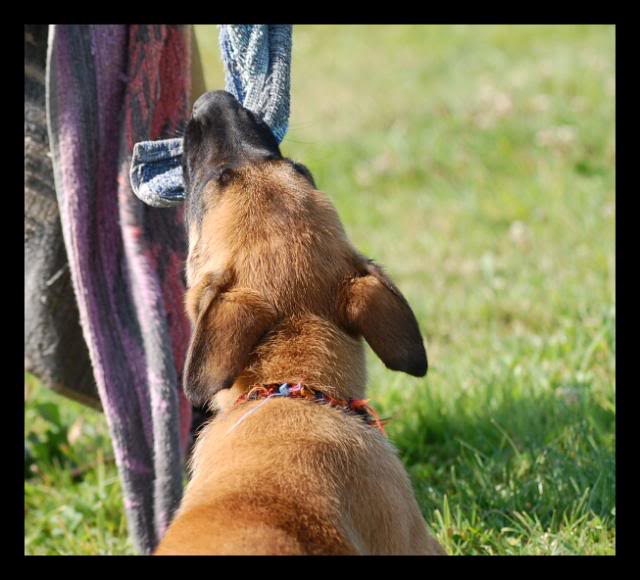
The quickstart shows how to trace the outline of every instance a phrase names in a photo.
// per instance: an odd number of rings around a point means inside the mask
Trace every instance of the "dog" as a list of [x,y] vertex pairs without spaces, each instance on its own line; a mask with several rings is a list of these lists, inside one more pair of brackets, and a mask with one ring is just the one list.
[[[443,549],[427,530],[407,474],[392,445],[376,426],[364,402],[366,377],[363,337],[388,368],[421,377],[427,373],[427,356],[416,318],[404,297],[380,266],[358,253],[350,243],[329,197],[317,190],[308,168],[283,156],[268,126],[226,91],[205,92],[195,103],[184,133],[183,169],[187,196],[185,212],[188,240],[186,309],[194,327],[183,374],[184,391],[195,405],[210,404],[217,414],[200,434],[191,459],[191,477],[179,510],[156,551],[155,555],[264,554],[445,554]],[[262,389],[262,397],[251,396]]]

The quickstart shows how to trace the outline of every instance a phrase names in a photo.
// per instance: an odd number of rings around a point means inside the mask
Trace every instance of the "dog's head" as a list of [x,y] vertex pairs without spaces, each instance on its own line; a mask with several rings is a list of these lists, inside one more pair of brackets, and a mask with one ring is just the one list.
[[268,125],[259,117],[244,107],[228,92],[219,90],[207,92],[197,99],[193,106],[191,117],[186,126],[184,137],[183,173],[187,195],[186,219],[189,224],[200,224],[215,192],[220,192],[235,179],[243,168],[254,167],[273,161],[286,161],[313,184],[313,178],[305,166],[283,158],[276,140]]
[[[184,370],[184,390],[193,402],[202,403],[237,380],[257,351],[264,358],[277,351],[280,365],[284,353],[295,351],[289,371],[284,360],[282,373],[292,372],[308,357],[326,356],[325,365],[354,365],[353,355],[332,352],[332,344],[310,347],[306,355],[299,346],[289,349],[273,344],[279,340],[293,340],[286,329],[286,320],[305,312],[320,316],[351,340],[363,336],[387,366],[419,377],[427,373],[427,358],[415,315],[398,289],[377,265],[358,254],[348,241],[338,217],[328,198],[316,189],[312,174],[303,165],[284,158],[268,125],[225,91],[207,92],[196,101],[184,135],[183,171],[187,198],[186,218],[189,240],[187,312],[195,326]],[[253,368],[275,368],[254,363]],[[314,369],[324,363],[314,359]],[[265,375],[252,376],[258,383]],[[286,380],[288,376],[279,376],[274,380]]]

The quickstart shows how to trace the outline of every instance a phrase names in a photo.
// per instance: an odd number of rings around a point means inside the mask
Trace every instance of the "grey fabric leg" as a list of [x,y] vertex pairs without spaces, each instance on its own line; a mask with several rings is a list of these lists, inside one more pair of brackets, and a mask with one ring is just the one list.
[[45,70],[48,26],[44,25],[26,25],[25,30],[25,293],[25,370],[39,378],[44,385],[94,408],[101,409],[87,348],[81,330],[78,311],[70,277],[59,215],[50,157],[45,108]]

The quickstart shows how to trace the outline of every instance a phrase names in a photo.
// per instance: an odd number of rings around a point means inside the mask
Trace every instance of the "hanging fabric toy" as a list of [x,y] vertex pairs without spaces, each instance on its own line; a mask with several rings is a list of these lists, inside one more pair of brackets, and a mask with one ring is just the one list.
[[[220,30],[220,47],[225,70],[226,90],[235,96],[242,105],[261,117],[271,129],[278,142],[282,141],[287,130],[290,107],[290,71],[292,26],[288,25],[221,25]],[[154,141],[144,141],[136,144],[133,153],[130,174],[131,185],[137,197],[152,207],[173,207],[183,202],[186,196],[182,175],[182,138]]]

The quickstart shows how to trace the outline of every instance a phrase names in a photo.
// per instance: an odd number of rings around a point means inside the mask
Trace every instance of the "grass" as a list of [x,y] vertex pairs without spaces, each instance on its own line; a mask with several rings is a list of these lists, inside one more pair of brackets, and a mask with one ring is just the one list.
[[31,376],[27,375],[25,382],[25,554],[134,554],[133,548],[127,537],[127,528],[119,481],[104,415],[45,389]]
[[[413,306],[426,338],[431,367],[426,380],[390,372],[369,351],[370,397],[382,414],[392,416],[388,431],[412,477],[423,515],[451,554],[615,554],[615,108],[615,28],[608,26],[301,26],[295,28],[291,124],[282,152],[310,166],[320,188],[330,194],[356,247],[385,266]],[[35,441],[26,487],[26,553],[130,553],[115,467],[109,461],[110,447],[103,417],[50,393],[28,379],[25,435]],[[209,88],[223,86],[215,30],[197,27]],[[87,471],[72,477],[71,470],[85,467]]]

